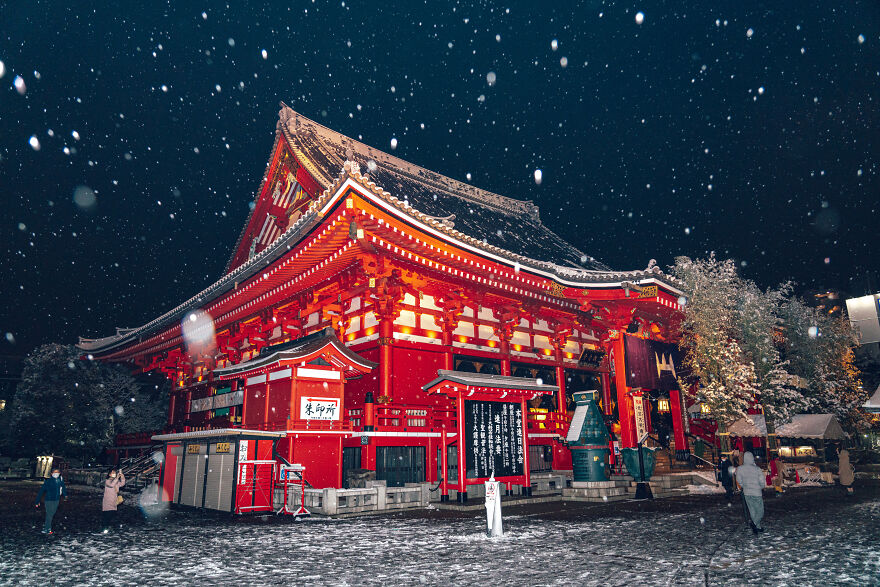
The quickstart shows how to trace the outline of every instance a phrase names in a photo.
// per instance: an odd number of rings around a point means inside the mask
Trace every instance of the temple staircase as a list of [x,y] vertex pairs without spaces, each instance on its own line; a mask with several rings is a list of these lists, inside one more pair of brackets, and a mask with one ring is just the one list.
[[152,447],[146,454],[124,460],[119,463],[118,467],[127,480],[124,489],[130,492],[139,492],[145,487],[153,483],[158,481],[161,469],[161,460],[153,457],[157,453],[161,456],[161,445],[157,445]]

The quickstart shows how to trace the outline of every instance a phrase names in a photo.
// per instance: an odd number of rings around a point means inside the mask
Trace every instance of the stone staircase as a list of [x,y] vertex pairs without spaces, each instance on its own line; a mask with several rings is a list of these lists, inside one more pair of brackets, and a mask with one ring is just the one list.
[[[602,502],[629,500],[635,497],[637,483],[635,479],[628,475],[613,475],[609,481],[599,482],[572,482],[570,487],[562,490],[563,499],[573,501]],[[653,475],[648,483],[655,499],[687,494],[686,486],[694,484],[712,484],[707,477],[689,472],[679,472]]]
[[625,476],[612,476],[612,479],[608,481],[588,482],[581,482],[575,481],[571,483],[571,487],[562,490],[563,499],[570,501],[603,502],[627,500],[632,498],[628,490],[633,477]]

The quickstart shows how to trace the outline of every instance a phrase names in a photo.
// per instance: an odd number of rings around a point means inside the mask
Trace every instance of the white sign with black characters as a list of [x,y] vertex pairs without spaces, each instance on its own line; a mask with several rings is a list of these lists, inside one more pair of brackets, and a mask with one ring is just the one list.
[[307,420],[340,420],[340,406],[341,400],[337,398],[313,397],[305,397],[301,399],[300,419]]

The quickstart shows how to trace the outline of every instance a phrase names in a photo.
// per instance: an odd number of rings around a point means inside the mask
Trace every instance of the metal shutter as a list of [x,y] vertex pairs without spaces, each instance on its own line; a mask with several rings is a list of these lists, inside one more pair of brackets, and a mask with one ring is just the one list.
[[218,505],[217,509],[225,511],[231,511],[233,486],[235,482],[234,467],[234,457],[231,453],[225,455],[221,455],[219,488]]
[[231,498],[233,458],[232,454],[216,454],[216,445],[211,445],[209,457],[207,461],[208,470],[207,475],[207,484],[205,488],[205,508],[229,511]]

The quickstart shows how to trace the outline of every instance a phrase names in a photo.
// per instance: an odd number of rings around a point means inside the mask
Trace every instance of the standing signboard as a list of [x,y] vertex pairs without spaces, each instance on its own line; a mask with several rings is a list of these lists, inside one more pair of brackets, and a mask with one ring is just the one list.
[[492,401],[475,401],[465,400],[464,404],[465,418],[465,438],[467,471],[476,479],[493,477],[506,477],[524,475],[524,450],[521,406],[517,403]]
[[493,476],[485,484],[485,504],[487,516],[487,536],[492,537],[503,536],[501,508],[500,482],[495,481]]

